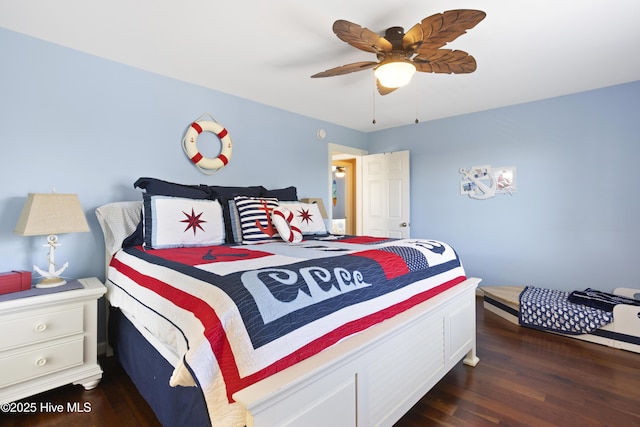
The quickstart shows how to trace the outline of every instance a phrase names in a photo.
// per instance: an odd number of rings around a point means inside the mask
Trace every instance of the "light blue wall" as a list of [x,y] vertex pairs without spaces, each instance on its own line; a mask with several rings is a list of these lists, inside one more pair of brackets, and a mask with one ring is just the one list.
[[[102,235],[94,214],[95,208],[110,201],[140,199],[140,192],[131,185],[139,176],[149,176],[182,183],[221,185],[263,185],[269,189],[297,185],[299,197],[323,197],[328,207],[327,170],[328,142],[362,148],[366,142],[366,134],[108,61],[9,31],[0,29],[0,138],[2,156],[0,162],[0,272],[18,269],[31,270],[33,263],[46,268],[46,249],[41,247],[46,238],[14,236],[13,231],[28,192],[43,192],[78,193],[90,224],[91,233],[60,235],[62,246],[56,250],[56,261],[71,263],[66,273],[71,277],[104,276],[104,256]],[[181,141],[187,126],[207,111],[230,131],[234,145],[232,158],[229,165],[213,176],[202,175],[188,160],[182,150]],[[203,134],[197,144],[206,156],[208,143],[217,151],[220,145],[212,134]],[[328,138],[320,141],[315,134],[320,127],[326,129]]]
[[[328,207],[326,161],[328,142],[379,152],[410,149],[412,161],[411,220],[413,237],[439,238],[452,244],[460,254],[469,274],[484,278],[483,285],[534,285],[562,289],[593,287],[609,290],[618,285],[638,286],[635,247],[640,234],[635,227],[639,209],[635,187],[635,173],[640,155],[640,82],[570,96],[365,134],[143,71],[0,29],[0,140],[2,156],[0,162],[0,271],[31,268],[32,264],[46,265],[46,249],[41,247],[43,239],[14,236],[13,230],[27,193],[56,191],[78,193],[92,228],[90,233],[62,236],[57,261],[70,261],[69,277],[103,276],[103,240],[93,212],[95,208],[110,201],[140,199],[132,184],[139,176],[153,176],[177,182],[231,185],[264,185],[271,188],[296,185],[301,197],[323,196]],[[209,111],[229,130],[235,144],[231,164],[214,176],[204,176],[187,161],[180,145],[187,124]],[[460,168],[484,164],[517,167],[518,192],[512,196],[502,195],[481,202],[459,195]],[[325,128],[329,137],[321,142],[316,137],[317,128]]]
[[[584,93],[381,131],[369,135],[369,149],[371,153],[405,150],[411,151],[411,214],[412,236],[437,238],[451,243],[457,250],[467,269],[468,274],[483,278],[483,285],[529,285],[568,290],[592,287],[607,291],[619,286],[640,287],[637,249],[640,242],[638,223],[640,204],[637,187],[640,156],[640,81]],[[462,176],[458,169],[485,164],[493,166],[516,166],[518,191],[512,195],[501,195],[485,200],[474,200],[458,194]]]

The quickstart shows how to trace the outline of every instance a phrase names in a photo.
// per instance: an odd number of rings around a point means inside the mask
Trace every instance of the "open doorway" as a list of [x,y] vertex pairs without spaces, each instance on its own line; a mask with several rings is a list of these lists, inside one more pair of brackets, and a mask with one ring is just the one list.
[[329,226],[332,233],[337,234],[360,235],[362,231],[361,216],[361,157],[367,154],[365,150],[329,143],[329,169],[328,173],[329,179],[329,207],[331,222]]
[[331,232],[334,234],[340,234],[355,235],[357,222],[356,211],[356,164],[355,157],[341,160],[336,159],[332,160],[332,198],[331,202],[332,216],[332,226]]

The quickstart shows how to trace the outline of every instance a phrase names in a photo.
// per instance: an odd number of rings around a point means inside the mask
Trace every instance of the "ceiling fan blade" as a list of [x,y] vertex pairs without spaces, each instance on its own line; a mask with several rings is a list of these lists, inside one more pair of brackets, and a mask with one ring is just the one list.
[[396,90],[398,88],[389,88],[382,85],[380,83],[378,79],[376,79],[376,83],[377,89],[380,95],[386,95]]
[[474,57],[463,51],[459,50],[454,50],[440,49],[421,54],[413,59],[417,71],[422,72],[457,74],[471,73],[475,71],[477,66]]
[[416,24],[407,32],[405,34],[402,40],[402,44],[403,50],[407,53],[411,53],[415,51],[421,44],[423,40],[423,32],[422,28],[420,24]]
[[329,69],[311,76],[312,78],[325,77],[329,77],[347,74],[371,68],[379,64],[377,63],[379,62],[365,61],[363,62],[358,62],[344,65]]
[[390,52],[392,48],[391,43],[383,37],[376,33],[368,29],[345,20],[336,20],[333,25],[333,31],[340,39],[357,48],[367,52],[380,53]]
[[463,10],[452,10],[430,16],[422,20],[420,24],[424,33],[423,42],[417,50],[419,54],[431,50],[437,49],[454,40],[467,32],[465,31],[472,28],[485,18],[486,13],[478,10]]

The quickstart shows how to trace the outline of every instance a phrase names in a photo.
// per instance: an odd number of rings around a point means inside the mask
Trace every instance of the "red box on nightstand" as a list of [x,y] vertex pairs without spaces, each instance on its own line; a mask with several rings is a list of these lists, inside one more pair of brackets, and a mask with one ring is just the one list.
[[0,294],[4,294],[18,291],[27,290],[31,288],[31,272],[27,271],[12,271],[10,272],[0,273]]

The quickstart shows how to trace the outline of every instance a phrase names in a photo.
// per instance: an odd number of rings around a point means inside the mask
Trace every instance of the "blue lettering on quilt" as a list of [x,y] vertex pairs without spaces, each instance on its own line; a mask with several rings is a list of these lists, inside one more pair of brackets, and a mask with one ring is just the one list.
[[295,311],[348,292],[370,286],[372,285],[365,282],[362,273],[356,270],[352,272],[344,268],[334,268],[333,271],[320,267],[305,267],[296,271],[287,269],[269,268],[244,272],[241,276],[241,280],[245,288],[251,293],[265,324],[280,318]]

